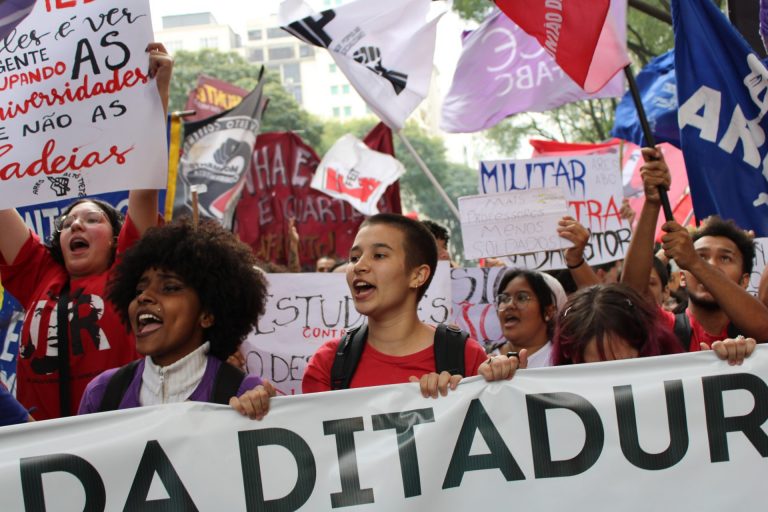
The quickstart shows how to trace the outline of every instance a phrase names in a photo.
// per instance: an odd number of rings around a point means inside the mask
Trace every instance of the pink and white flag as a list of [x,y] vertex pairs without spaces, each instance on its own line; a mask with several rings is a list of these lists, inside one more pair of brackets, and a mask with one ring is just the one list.
[[[492,127],[505,118],[521,112],[543,112],[573,101],[596,98],[618,97],[624,93],[624,78],[618,73],[601,89],[593,94],[588,94],[566,74],[535,38],[525,32],[501,12],[496,11],[485,20],[482,25],[464,38],[462,54],[458,63],[452,84],[442,108],[441,130],[453,133],[475,132]],[[614,0],[609,15],[609,23],[615,27],[619,37],[626,40],[626,1]]]
[[372,150],[353,135],[347,134],[340,138],[326,153],[317,168],[311,183],[312,188],[323,192],[329,196],[347,201],[352,206],[365,215],[373,215],[378,213],[377,203],[389,185],[395,182],[405,171],[403,165],[392,156]]

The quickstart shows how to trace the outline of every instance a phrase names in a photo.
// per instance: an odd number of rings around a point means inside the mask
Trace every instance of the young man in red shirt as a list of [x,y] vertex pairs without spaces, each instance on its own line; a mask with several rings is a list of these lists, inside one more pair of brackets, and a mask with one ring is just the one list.
[[[363,222],[351,248],[346,277],[357,311],[367,317],[367,337],[359,362],[348,387],[353,388],[419,381],[423,395],[435,397],[446,394],[449,389],[455,389],[462,377],[445,372],[437,373],[434,352],[435,328],[420,321],[417,315],[418,304],[433,278],[437,261],[437,246],[434,238],[427,228],[417,221],[396,214],[377,214]],[[464,348],[464,364],[466,376],[481,374],[488,380],[510,379],[521,362],[524,366],[526,355],[523,351],[518,357],[497,356],[489,359],[482,347],[475,340],[467,339]],[[302,383],[302,392],[307,393],[332,390],[331,371],[340,340],[332,340],[321,346],[312,358],[305,372]]]

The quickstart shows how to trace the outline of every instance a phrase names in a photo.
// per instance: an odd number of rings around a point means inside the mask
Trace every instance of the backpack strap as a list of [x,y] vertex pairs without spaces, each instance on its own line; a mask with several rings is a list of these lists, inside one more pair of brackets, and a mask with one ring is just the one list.
[[223,360],[216,374],[213,388],[210,400],[211,403],[221,404],[225,405],[229,403],[230,398],[236,396],[242,383],[246,376],[244,372],[228,363]]
[[452,375],[465,375],[465,343],[470,334],[456,327],[443,324],[437,326],[435,335],[434,348],[436,372],[448,371]]
[[134,377],[140,358],[120,367],[110,378],[108,382],[98,410],[98,412],[103,412],[117,410]]
[[339,342],[331,370],[331,390],[348,389],[360,359],[367,337],[367,323],[346,332],[344,336]]
[[685,310],[676,314],[673,329],[675,335],[682,346],[684,352],[689,352],[692,334],[692,328],[689,319]]

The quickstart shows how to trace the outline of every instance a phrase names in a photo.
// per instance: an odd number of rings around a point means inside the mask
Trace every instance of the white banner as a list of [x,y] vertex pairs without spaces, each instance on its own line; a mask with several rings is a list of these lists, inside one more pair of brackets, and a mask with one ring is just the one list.
[[226,407],[195,403],[150,407],[3,428],[0,437],[0,492],[4,510],[139,510],[149,507],[178,510],[327,510],[358,505],[353,510],[392,511],[455,510],[571,510],[645,512],[650,510],[759,511],[766,509],[762,494],[768,462],[768,407],[768,348],[761,347],[741,366],[730,366],[710,352],[522,371],[513,380],[487,384],[479,377],[464,382],[453,392],[436,400],[422,398],[415,383],[273,399],[270,414],[261,422],[250,421]]
[[0,44],[0,93],[3,99],[0,105],[0,208],[42,203],[111,191],[141,188],[164,188],[166,184],[167,153],[164,115],[154,80],[147,76],[148,56],[144,49],[153,38],[148,0],[137,0],[129,3],[110,0],[94,2],[65,2],[37,1],[33,12]]
[[[622,259],[629,244],[631,229],[628,222],[620,217],[620,209],[623,196],[622,177],[618,156],[614,154],[595,155],[551,156],[522,160],[481,161],[479,177],[479,194],[490,194],[508,191],[558,187],[562,189],[568,202],[570,214],[592,232],[584,255],[590,266]],[[515,256],[506,259],[509,265],[540,270],[566,268],[566,263],[560,251],[547,251]]]
[[494,299],[499,282],[508,268],[503,267],[471,268],[457,268],[451,269],[451,288],[452,306],[451,315],[449,323],[453,324],[470,333],[471,337],[477,340],[486,347],[494,345],[504,339],[494,303]]
[[567,214],[565,198],[560,188],[544,188],[460,197],[458,202],[465,257],[471,259],[503,256],[538,251],[559,250],[573,244],[559,236],[556,230],[560,219]]
[[[265,313],[259,321],[259,327],[244,342],[240,349],[245,358],[248,372],[269,379],[275,386],[280,394],[289,395],[301,393],[301,381],[306,365],[310,358],[323,343],[343,336],[347,329],[360,325],[365,319],[356,310],[343,273],[304,273],[300,274],[268,274],[270,295]],[[448,321],[451,304],[451,283],[450,270],[447,262],[439,262],[433,281],[419,304],[419,316],[422,321],[434,325]]]

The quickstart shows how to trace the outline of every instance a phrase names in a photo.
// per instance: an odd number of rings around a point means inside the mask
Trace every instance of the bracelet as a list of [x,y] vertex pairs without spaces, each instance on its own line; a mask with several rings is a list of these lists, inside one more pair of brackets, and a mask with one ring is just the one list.
[[576,265],[572,265],[566,264],[567,268],[570,269],[575,269],[581,267],[584,263],[585,265],[585,259],[582,257],[581,261],[577,264]]

